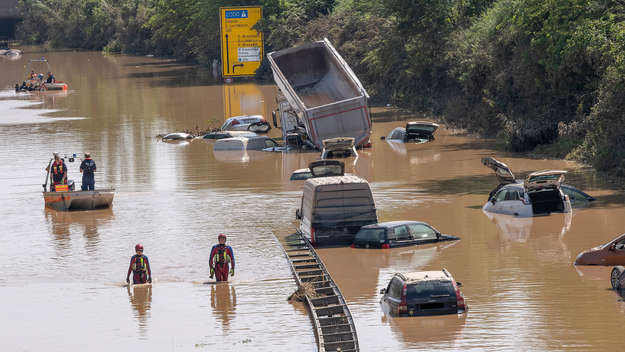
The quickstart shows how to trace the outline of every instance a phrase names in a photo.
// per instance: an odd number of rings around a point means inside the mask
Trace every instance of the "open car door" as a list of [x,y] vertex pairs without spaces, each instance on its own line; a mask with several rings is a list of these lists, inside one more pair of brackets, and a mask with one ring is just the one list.
[[506,184],[515,183],[515,179],[514,175],[508,166],[504,163],[499,161],[494,158],[490,157],[486,157],[481,159],[482,164],[494,171],[497,178],[501,184]]

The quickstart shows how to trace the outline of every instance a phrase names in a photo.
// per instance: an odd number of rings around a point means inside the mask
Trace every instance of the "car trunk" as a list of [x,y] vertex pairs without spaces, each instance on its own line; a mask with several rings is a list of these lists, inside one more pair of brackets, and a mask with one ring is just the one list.
[[528,192],[528,197],[529,195],[531,202],[534,215],[543,214],[548,214],[552,212],[563,212],[565,209],[564,200],[558,188],[548,188],[546,189],[541,189]]
[[563,212],[565,209],[564,198],[560,190],[560,186],[564,179],[566,171],[556,170],[547,170],[532,173],[525,178],[524,187],[531,201],[533,212],[535,215],[540,214],[548,214],[552,212]]
[[407,289],[407,316],[437,315],[446,314],[454,314],[458,312],[456,293],[451,283],[446,281],[429,281],[420,283],[409,285]]

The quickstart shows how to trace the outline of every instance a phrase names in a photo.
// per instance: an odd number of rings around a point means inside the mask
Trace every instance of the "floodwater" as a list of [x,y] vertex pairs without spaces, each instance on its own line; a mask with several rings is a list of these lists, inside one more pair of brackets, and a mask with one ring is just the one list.
[[[1,211],[4,228],[0,242],[0,346],[3,351],[129,350],[144,347],[157,351],[215,350],[225,348],[240,351],[315,351],[315,339],[305,307],[285,301],[296,286],[277,240],[295,230],[294,216],[302,183],[289,181],[291,171],[304,167],[319,154],[240,153],[214,154],[211,143],[200,140],[176,144],[163,143],[153,137],[162,132],[218,126],[226,117],[245,113],[272,116],[276,86],[245,83],[224,86],[213,82],[211,72],[148,57],[105,56],[91,52],[40,52],[32,48],[18,61],[0,61],[0,113]],[[403,122],[377,113],[372,148],[362,151],[357,159],[347,159],[347,170],[371,181],[380,221],[410,219],[426,221],[442,231],[463,238],[459,242],[388,250],[329,248],[319,252],[349,304],[363,351],[463,350],[619,350],[624,342],[625,304],[609,287],[609,268],[576,268],[571,264],[580,251],[605,242],[622,233],[625,226],[625,199],[592,171],[570,162],[532,159],[494,152],[488,142],[441,129],[434,142],[420,145],[397,144],[378,139]],[[597,197],[597,203],[569,214],[525,219],[483,214],[481,207],[497,181],[491,171],[480,164],[480,157],[494,155],[510,165],[519,176],[543,168],[569,169],[568,181]],[[379,307],[379,292],[395,272],[436,269],[447,268],[462,285],[469,312],[458,316],[407,318],[385,317]],[[117,190],[112,210],[62,213],[44,209],[42,196],[43,170],[54,150],[66,155],[90,151],[97,164],[96,187],[113,186]],[[57,79],[69,82],[69,93],[15,94],[10,88],[23,77],[26,60],[44,55],[49,58]],[[208,279],[208,254],[219,232],[227,233],[237,260],[236,274],[228,284],[204,284]],[[151,288],[123,288],[128,262],[136,242],[143,242],[156,280]],[[81,181],[76,163],[70,165],[70,178]]]

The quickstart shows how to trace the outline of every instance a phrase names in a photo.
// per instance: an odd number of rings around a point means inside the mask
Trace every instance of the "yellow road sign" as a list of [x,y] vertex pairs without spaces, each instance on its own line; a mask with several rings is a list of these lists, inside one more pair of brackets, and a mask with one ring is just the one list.
[[262,6],[246,6],[244,7],[226,7],[220,8],[221,45],[222,63],[222,71],[224,77],[240,76],[249,76],[254,75],[261,63],[264,52],[263,47],[263,38],[261,33],[252,28],[262,17]]

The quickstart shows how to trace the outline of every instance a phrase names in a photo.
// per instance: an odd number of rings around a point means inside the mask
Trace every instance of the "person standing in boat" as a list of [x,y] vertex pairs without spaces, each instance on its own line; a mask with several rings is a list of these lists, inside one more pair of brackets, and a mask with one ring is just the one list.
[[[213,246],[209,257],[210,273],[211,280],[215,274],[217,282],[228,280],[228,274],[234,277],[235,261],[233,251],[231,247],[226,245],[226,234],[219,234],[218,239],[219,243]],[[229,269],[231,263],[231,269]]]
[[51,169],[47,168],[46,170],[52,174],[52,184],[51,191],[55,191],[56,185],[61,184],[67,184],[67,168],[64,163],[62,157],[61,159],[58,153],[53,153],[55,161],[51,164]]
[[137,244],[135,247],[136,254],[131,257],[130,263],[127,274],[126,282],[130,283],[129,279],[131,271],[133,274],[133,284],[143,284],[152,282],[152,276],[149,261],[147,256],[143,255],[144,248],[142,244]]
[[55,83],[55,76],[50,72],[48,72],[47,75],[46,83]]
[[96,171],[96,163],[92,160],[89,152],[84,154],[85,158],[82,162],[80,166],[80,172],[83,174],[82,179],[82,183],[81,188],[83,191],[88,190],[94,190],[95,180],[94,172]]

